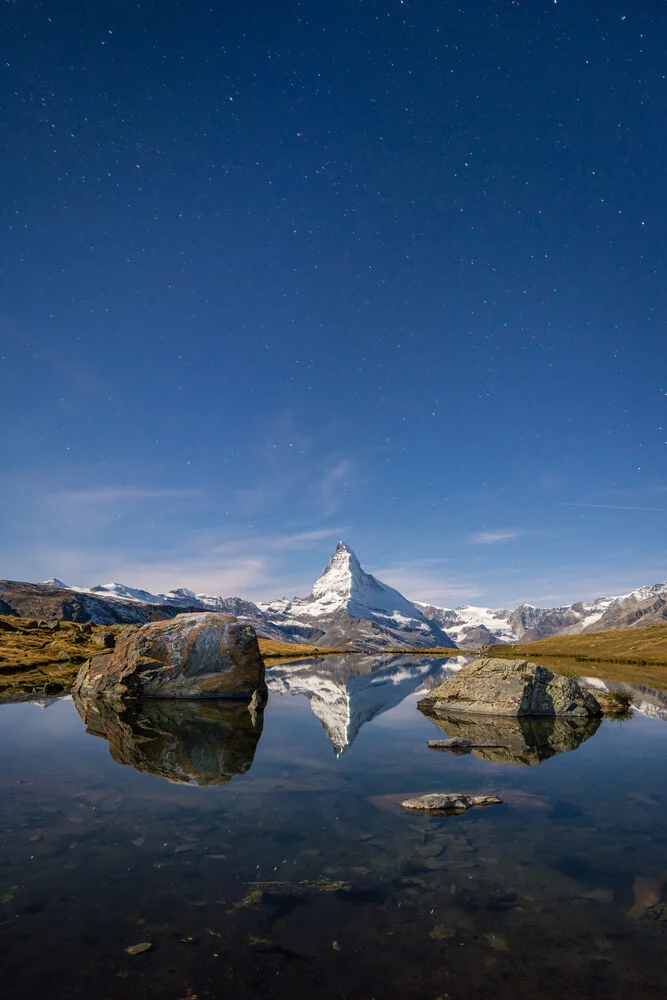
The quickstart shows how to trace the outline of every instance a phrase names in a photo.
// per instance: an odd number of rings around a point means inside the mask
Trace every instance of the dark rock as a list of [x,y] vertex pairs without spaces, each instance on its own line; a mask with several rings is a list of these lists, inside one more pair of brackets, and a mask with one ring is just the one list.
[[266,699],[264,666],[254,630],[231,617],[213,613],[180,614],[170,621],[150,623],[120,635],[114,651],[96,654],[81,667],[73,690],[84,698],[104,698],[117,703],[134,698],[213,698],[254,700],[256,705],[263,705]]
[[463,713],[502,716],[543,716],[588,717],[602,715],[600,705],[589,691],[570,678],[559,675],[540,665],[527,661],[485,657],[469,663],[419,702],[419,706],[436,711],[453,711]]

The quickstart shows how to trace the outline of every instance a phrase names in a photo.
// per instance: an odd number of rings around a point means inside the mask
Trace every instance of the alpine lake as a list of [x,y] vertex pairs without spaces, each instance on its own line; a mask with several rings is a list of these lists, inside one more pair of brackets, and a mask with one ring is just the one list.
[[[460,722],[427,718],[416,708],[419,699],[465,661],[414,656],[338,656],[286,662],[268,669],[269,701],[263,713],[251,714],[245,705],[214,702],[147,702],[119,713],[64,698],[0,705],[0,933],[2,960],[0,997],[51,1000],[216,1000],[256,998],[338,1000],[496,1000],[654,998],[665,996],[667,932],[667,668],[571,663],[570,673],[586,674],[589,686],[625,690],[634,705],[625,717],[580,722],[503,719],[478,723],[492,748],[454,755],[428,749],[427,740],[471,734]],[[403,799],[431,791],[498,795],[503,804],[447,816],[416,815],[401,806]]]

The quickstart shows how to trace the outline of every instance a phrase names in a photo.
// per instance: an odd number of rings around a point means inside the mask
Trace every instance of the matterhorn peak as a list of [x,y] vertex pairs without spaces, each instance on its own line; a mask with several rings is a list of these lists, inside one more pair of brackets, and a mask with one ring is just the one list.
[[315,600],[323,600],[328,604],[334,604],[341,605],[350,600],[355,579],[365,576],[358,559],[352,549],[344,541],[338,541],[334,554],[330,559],[324,572],[313,585],[312,596]]

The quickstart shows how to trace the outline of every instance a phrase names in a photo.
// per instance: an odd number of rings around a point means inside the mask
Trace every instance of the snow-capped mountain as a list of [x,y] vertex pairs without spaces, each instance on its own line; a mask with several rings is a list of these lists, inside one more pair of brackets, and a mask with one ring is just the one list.
[[552,608],[538,608],[524,604],[513,610],[495,609],[467,606],[449,609],[416,602],[418,607],[429,620],[437,622],[454,640],[460,648],[477,648],[482,645],[531,641],[555,635],[584,633],[656,624],[667,619],[667,582],[649,587],[644,586],[625,595],[614,597],[600,597],[592,602],[577,602],[571,605]]
[[[347,749],[356,738],[362,726],[378,715],[394,707],[433,678],[433,686],[438,684],[462,665],[459,658],[453,661],[407,655],[375,655],[350,657],[343,655],[308,659],[291,664],[270,667],[267,671],[266,679],[270,692],[282,695],[304,695],[308,699],[311,709],[320,721],[337,756]],[[449,662],[454,664],[453,669],[446,669]]]
[[272,623],[279,627],[316,627],[320,634],[316,638],[318,645],[336,648],[364,648],[373,649],[451,646],[451,640],[437,622],[428,620],[418,607],[396,591],[363,570],[355,553],[341,540],[324,572],[315,583],[310,596],[304,599],[280,600],[257,606]]
[[70,587],[56,577],[37,585],[0,580],[0,613],[111,624],[117,622],[138,622],[170,617],[182,611],[218,611],[235,616],[253,625],[260,637],[290,642],[310,643],[341,649],[367,649],[371,651],[442,646],[469,649],[496,643],[526,642],[555,635],[630,628],[667,622],[667,582],[638,588],[627,594],[552,608],[539,608],[524,604],[514,609],[495,609],[468,605],[452,609],[412,601],[364,571],[353,551],[341,541],[308,598],[286,598],[258,604],[236,597],[213,596],[181,588],[158,594],[117,583],[102,584],[91,588]]

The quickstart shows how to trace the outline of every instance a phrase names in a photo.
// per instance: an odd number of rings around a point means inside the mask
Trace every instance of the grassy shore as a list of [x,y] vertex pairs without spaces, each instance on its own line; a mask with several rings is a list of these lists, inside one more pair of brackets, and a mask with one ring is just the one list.
[[[0,700],[59,693],[70,689],[81,664],[101,648],[100,633],[119,632],[131,626],[97,626],[63,621],[47,622],[0,615]],[[519,657],[550,662],[558,672],[575,673],[581,663],[592,663],[590,670],[605,669],[610,679],[652,682],[648,675],[656,673],[654,683],[666,681],[659,668],[667,666],[667,623],[644,628],[555,637],[530,643],[486,647],[483,652],[489,655],[514,658]],[[289,660],[348,653],[369,654],[368,650],[353,651],[259,639],[260,650],[268,667]],[[407,654],[440,657],[479,655],[481,651],[439,648],[389,649],[375,654]],[[619,666],[614,678],[610,669],[615,664]]]
[[338,649],[334,649],[313,645],[290,643],[285,643],[269,639],[259,638],[258,640],[261,653],[267,667],[286,659],[293,660],[334,654],[339,655],[349,651]]
[[610,631],[578,635],[566,635],[548,638],[529,643],[510,645],[496,645],[485,647],[484,652],[489,655],[514,658],[519,657],[535,658],[552,657],[568,657],[580,662],[604,661],[608,663],[620,663],[642,665],[667,665],[667,623],[642,628]]
[[123,626],[99,626],[61,621],[47,622],[2,615],[0,619],[0,698],[24,697],[28,695],[46,695],[68,690],[73,684],[80,665],[92,655],[103,648],[99,635],[119,631]]

